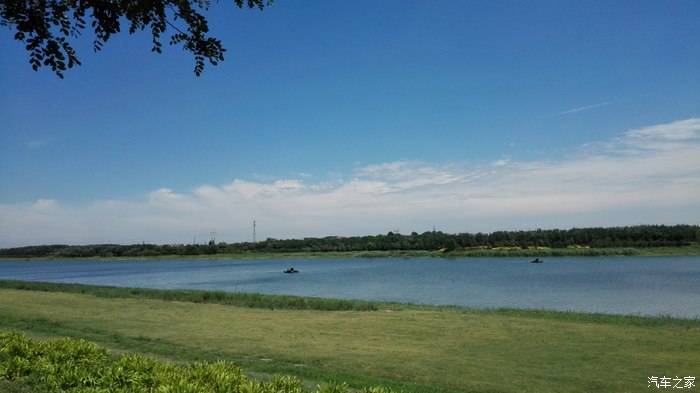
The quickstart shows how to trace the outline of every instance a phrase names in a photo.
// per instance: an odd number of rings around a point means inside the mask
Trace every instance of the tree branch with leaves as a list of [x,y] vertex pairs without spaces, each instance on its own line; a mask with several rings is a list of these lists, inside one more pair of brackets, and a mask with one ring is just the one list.
[[[122,23],[127,24],[130,35],[139,31],[150,30],[153,45],[152,52],[162,53],[161,37],[169,30],[173,31],[169,41],[169,45],[181,45],[184,50],[192,53],[195,61],[194,73],[198,76],[203,72],[206,61],[215,66],[224,59],[225,49],[220,40],[209,35],[209,25],[203,14],[211,5],[210,0],[139,1],[131,0],[42,0],[28,1],[0,0],[0,26],[5,26],[15,33],[14,38],[24,43],[29,55],[29,62],[35,71],[42,67],[49,67],[60,78],[65,77],[62,72],[81,64],[69,39],[78,38],[90,22],[90,27],[94,33],[93,50],[98,53],[111,37],[122,30]],[[261,9],[272,4],[274,0],[233,0],[236,6]]]

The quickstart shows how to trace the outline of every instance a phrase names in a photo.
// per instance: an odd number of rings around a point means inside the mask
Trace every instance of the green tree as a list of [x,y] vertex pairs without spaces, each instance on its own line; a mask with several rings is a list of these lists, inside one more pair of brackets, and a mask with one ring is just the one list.
[[[172,0],[150,1],[120,0],[107,1],[95,0],[3,0],[0,4],[0,26],[5,26],[15,33],[14,38],[24,43],[29,55],[29,62],[35,71],[44,66],[48,67],[62,79],[65,69],[81,64],[69,39],[79,37],[89,24],[95,35],[93,46],[94,51],[98,52],[111,36],[121,31],[122,23],[127,24],[131,35],[138,30],[150,30],[153,45],[152,52],[162,53],[161,35],[171,30],[169,45],[181,45],[183,49],[193,54],[195,62],[194,72],[198,77],[204,69],[206,59],[213,66],[224,60],[225,49],[220,40],[209,35],[208,23],[202,12],[209,9],[210,0]],[[239,8],[246,7],[263,9],[265,5],[271,5],[274,0],[233,0]]]

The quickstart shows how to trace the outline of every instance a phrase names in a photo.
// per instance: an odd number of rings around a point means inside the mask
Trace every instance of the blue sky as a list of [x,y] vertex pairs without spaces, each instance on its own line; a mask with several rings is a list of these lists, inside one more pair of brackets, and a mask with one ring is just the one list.
[[0,33],[0,246],[52,243],[181,243],[207,239],[214,228],[220,241],[252,241],[252,219],[258,221],[258,238],[377,234],[399,229],[403,234],[435,228],[451,233],[538,228],[651,224],[700,223],[700,28],[700,3],[696,1],[532,1],[439,1],[279,1],[263,11],[237,9],[227,2],[214,5],[208,14],[213,35],[223,40],[227,60],[196,78],[191,57],[177,47],[165,47],[163,55],[151,54],[148,34],[115,35],[99,53],[92,53],[90,31],[74,44],[83,65],[68,71],[62,81],[46,69],[33,72],[23,47],[8,29]]

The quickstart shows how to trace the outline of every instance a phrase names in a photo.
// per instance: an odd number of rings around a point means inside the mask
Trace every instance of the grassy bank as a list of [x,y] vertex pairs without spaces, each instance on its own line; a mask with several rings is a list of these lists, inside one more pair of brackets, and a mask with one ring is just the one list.
[[56,292],[85,294],[103,298],[140,299],[147,299],[184,302],[216,304],[252,308],[307,310],[336,311],[370,311],[377,310],[380,303],[367,301],[317,298],[282,295],[267,295],[251,293],[234,293],[222,291],[182,290],[166,290],[143,288],[127,288],[108,286],[98,286],[78,284],[38,282],[11,280],[0,280],[0,288],[48,292]]
[[700,376],[700,322],[665,318],[624,317],[539,311],[493,310],[482,311],[457,308],[435,308],[376,303],[365,311],[329,311],[270,307],[267,302],[276,303],[276,297],[263,296],[257,306],[207,303],[198,300],[206,296],[173,297],[170,291],[156,291],[147,295],[126,291],[106,297],[99,289],[55,287],[12,289],[5,282],[0,292],[0,330],[24,330],[34,337],[47,338],[62,336],[88,339],[110,348],[114,353],[137,352],[175,361],[229,360],[243,367],[249,375],[268,376],[279,372],[298,377],[310,386],[331,380],[346,381],[354,388],[382,385],[410,392],[538,392],[639,391],[647,388],[649,375]]

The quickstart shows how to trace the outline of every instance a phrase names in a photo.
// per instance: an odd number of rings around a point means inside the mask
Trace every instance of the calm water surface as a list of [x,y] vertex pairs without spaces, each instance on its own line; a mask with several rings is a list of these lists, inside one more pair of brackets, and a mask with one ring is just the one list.
[[[406,302],[436,305],[453,305],[483,308],[503,307],[563,310],[641,315],[669,315],[687,318],[700,318],[700,256],[685,257],[636,257],[550,258],[541,264],[531,264],[527,258],[461,258],[457,259],[425,258],[237,260],[91,261],[0,261],[0,278],[39,281],[170,289],[222,290],[232,292],[252,292],[335,298]],[[283,274],[289,266],[299,270],[300,274]]]

